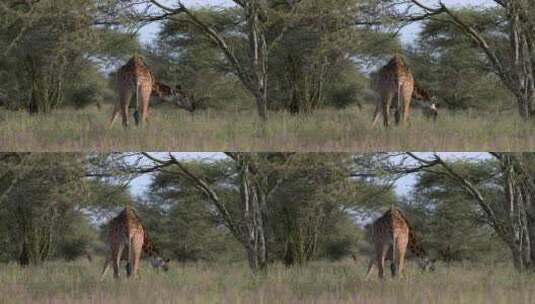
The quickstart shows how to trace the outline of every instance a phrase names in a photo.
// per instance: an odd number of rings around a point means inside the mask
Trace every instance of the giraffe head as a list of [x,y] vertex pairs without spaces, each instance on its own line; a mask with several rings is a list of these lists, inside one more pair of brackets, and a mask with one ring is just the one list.
[[162,269],[165,271],[168,271],[169,269],[170,258],[164,258],[160,256],[153,256],[152,258],[151,256],[150,262],[153,268],[157,270]]
[[436,259],[431,259],[427,257],[422,257],[418,258],[418,265],[419,265],[421,270],[423,271],[427,271],[434,272],[436,269],[435,265],[436,263]]
[[194,103],[190,97],[183,91],[180,85],[177,85],[175,89],[163,83],[158,81],[153,84],[153,95],[158,96],[161,100],[174,103],[179,107],[188,111],[191,112],[195,111],[196,108]]
[[428,110],[430,118],[434,119],[432,120],[435,121],[436,121],[438,117],[438,110],[439,106],[438,101],[436,97],[432,97],[432,98],[430,101]]

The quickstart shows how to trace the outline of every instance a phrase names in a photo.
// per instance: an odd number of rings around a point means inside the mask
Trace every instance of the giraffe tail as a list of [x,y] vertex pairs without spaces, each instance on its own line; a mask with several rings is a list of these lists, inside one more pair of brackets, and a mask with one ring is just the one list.
[[401,94],[400,96],[401,90],[401,83],[398,78],[397,80],[396,78],[397,96],[397,102],[396,109],[399,116],[399,113],[402,113],[402,107],[403,109],[401,102]]
[[129,239],[128,248],[128,257],[127,270],[127,275],[129,278],[132,274],[133,262],[134,261],[133,254],[133,239],[130,235]]
[[140,88],[139,81],[138,83],[137,77],[133,80],[135,81],[136,93],[135,91],[136,97],[136,107],[133,115],[136,125],[138,125],[140,121],[139,112],[139,107],[140,103],[139,101],[140,91],[139,93]]

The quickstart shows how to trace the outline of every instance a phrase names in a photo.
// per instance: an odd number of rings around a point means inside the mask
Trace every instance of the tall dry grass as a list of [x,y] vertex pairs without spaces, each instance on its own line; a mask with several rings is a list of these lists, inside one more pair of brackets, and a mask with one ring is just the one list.
[[330,109],[321,110],[311,115],[295,117],[285,113],[272,113],[269,122],[263,126],[254,112],[217,112],[209,110],[192,114],[173,108],[153,108],[150,124],[142,129],[134,127],[124,130],[119,122],[110,130],[106,124],[112,109],[106,107],[100,111],[93,109],[79,111],[71,110],[59,110],[47,116],[30,116],[24,112],[8,112],[0,109],[0,151],[136,151],[140,150],[161,151],[323,151],[398,151],[402,150],[421,151],[522,151],[535,150],[535,123],[522,121],[514,114],[496,114],[448,113],[444,111],[435,125],[415,111],[410,127],[385,129],[381,127],[371,128],[372,109],[367,107],[362,110],[352,108],[338,111]]
[[304,267],[289,268],[279,265],[272,266],[265,275],[252,276],[245,264],[215,265],[196,264],[190,265],[174,265],[168,273],[157,273],[144,264],[140,279],[114,281],[109,275],[102,284],[98,279],[101,264],[84,262],[69,263],[57,262],[22,270],[16,265],[0,265],[0,303],[206,303],[402,303],[406,304],[415,303],[533,303],[535,299],[535,280],[533,276],[516,274],[507,266],[488,265],[474,266],[441,266],[435,273],[422,273],[411,266],[403,279],[389,279],[383,283],[374,278],[368,280],[364,279],[365,262],[356,265],[349,261],[339,262],[316,262]]

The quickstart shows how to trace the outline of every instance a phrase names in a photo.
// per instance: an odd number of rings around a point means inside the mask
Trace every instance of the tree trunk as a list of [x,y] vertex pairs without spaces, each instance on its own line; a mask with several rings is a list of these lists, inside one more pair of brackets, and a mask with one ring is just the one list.
[[62,102],[63,94],[63,84],[62,80],[63,74],[63,64],[57,64],[48,63],[48,65],[43,64],[33,58],[28,57],[29,67],[29,71],[32,80],[31,85],[30,100],[28,109],[30,114],[45,113],[45,114],[50,112]]
[[21,248],[21,251],[19,255],[19,264],[21,267],[25,267],[29,265],[30,263],[27,245],[26,241],[23,241]]
[[253,0],[245,2],[249,44],[249,53],[251,64],[251,71],[252,77],[250,87],[254,90],[253,94],[255,95],[258,114],[262,121],[268,121],[268,97],[267,95],[268,75],[267,71],[268,67],[268,48],[263,21],[265,14],[266,3],[262,0]]
[[262,121],[267,121],[268,119],[268,107],[267,94],[257,94],[256,97],[257,112]]
[[237,158],[240,174],[240,194],[242,203],[243,221],[243,227],[240,238],[244,244],[247,254],[250,267],[253,272],[264,271],[267,265],[267,248],[262,210],[259,200],[261,198],[259,185],[250,169],[250,160],[245,156],[239,156]]

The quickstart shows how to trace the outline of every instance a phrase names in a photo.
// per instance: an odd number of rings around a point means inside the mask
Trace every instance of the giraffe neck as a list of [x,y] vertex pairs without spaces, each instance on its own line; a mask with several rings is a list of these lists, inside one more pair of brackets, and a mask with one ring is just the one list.
[[142,251],[143,249],[143,254],[147,257],[155,257],[159,256],[159,251],[154,244],[146,232],[145,231],[144,241]]
[[413,98],[422,101],[431,101],[431,94],[430,94],[425,90],[416,84],[414,86],[413,94]]
[[427,254],[425,250],[421,245],[420,243],[415,237],[412,231],[412,229],[409,233],[409,248],[411,252],[415,255],[420,258],[427,256]]

